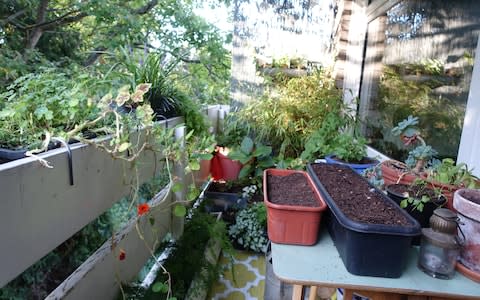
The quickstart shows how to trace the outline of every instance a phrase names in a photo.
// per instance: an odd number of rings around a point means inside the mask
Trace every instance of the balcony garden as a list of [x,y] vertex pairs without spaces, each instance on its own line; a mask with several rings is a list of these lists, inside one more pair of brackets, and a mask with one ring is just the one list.
[[[460,98],[468,95],[468,80],[476,66],[473,50],[463,55],[461,67],[447,65],[441,58],[411,63],[386,61],[375,84],[353,58],[347,56],[336,36],[353,34],[350,22],[348,7],[363,1],[350,0],[284,5],[262,1],[256,16],[246,13],[250,2],[231,1],[36,1],[15,0],[0,4],[0,235],[0,299],[281,299],[272,288],[273,281],[292,298],[291,287],[279,282],[272,272],[272,244],[316,245],[325,225],[333,232],[346,222],[361,230],[374,229],[374,236],[362,236],[356,244],[366,240],[394,245],[397,261],[404,261],[412,240],[419,239],[420,227],[415,215],[428,213],[427,220],[438,205],[455,211],[456,190],[480,189],[479,173],[456,155],[467,107]],[[342,238],[342,234],[358,237],[350,228],[341,228],[336,240],[340,255],[351,273],[369,276],[400,277],[403,269],[388,256],[379,268],[356,264],[358,258],[343,258],[351,246]],[[233,30],[216,27],[199,13],[204,9],[231,11]],[[322,55],[296,46],[273,42],[272,36],[308,37],[316,48],[322,37]],[[331,35],[302,28],[309,22],[325,24]],[[452,84],[467,89],[445,100],[442,91]],[[406,8],[396,1],[384,1],[391,15]],[[372,84],[378,93],[366,100],[361,84]],[[323,298],[336,298],[336,289],[318,289]],[[263,24],[272,35],[262,35],[251,24]],[[271,14],[282,17],[271,23],[256,20]],[[365,40],[365,69],[370,67],[368,44]],[[366,103],[375,104],[375,114],[366,113]],[[349,73],[335,62],[352,63]],[[360,185],[363,189],[354,200],[354,189]],[[398,195],[386,197],[394,185]],[[381,208],[382,214],[368,209]],[[350,41],[346,47],[358,45]]]

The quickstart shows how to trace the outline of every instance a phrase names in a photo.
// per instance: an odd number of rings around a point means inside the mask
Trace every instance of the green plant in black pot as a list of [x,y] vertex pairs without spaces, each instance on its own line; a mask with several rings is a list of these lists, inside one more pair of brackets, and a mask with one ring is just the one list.
[[399,203],[402,208],[407,208],[409,205],[412,210],[417,210],[421,213],[424,209],[425,205],[430,202],[434,203],[437,207],[445,204],[446,200],[445,196],[441,192],[441,190],[429,188],[426,181],[418,178],[409,186],[406,186],[407,190],[403,193],[406,198]]

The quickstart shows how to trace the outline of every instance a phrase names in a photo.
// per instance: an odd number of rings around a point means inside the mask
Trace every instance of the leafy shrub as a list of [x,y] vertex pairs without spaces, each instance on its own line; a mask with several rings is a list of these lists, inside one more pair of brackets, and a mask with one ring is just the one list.
[[240,245],[247,249],[257,252],[261,252],[265,253],[267,248],[268,239],[266,231],[266,209],[264,203],[256,203],[237,213],[235,224],[229,227],[229,236],[233,239]]
[[250,103],[238,113],[238,118],[248,124],[247,128],[251,134],[264,143],[273,146],[273,152],[291,158],[298,157],[303,150],[306,139],[316,130],[320,127],[330,112],[340,113],[343,104],[340,90],[336,88],[334,80],[327,72],[319,71],[312,75],[290,79],[285,84],[269,88],[261,99]]

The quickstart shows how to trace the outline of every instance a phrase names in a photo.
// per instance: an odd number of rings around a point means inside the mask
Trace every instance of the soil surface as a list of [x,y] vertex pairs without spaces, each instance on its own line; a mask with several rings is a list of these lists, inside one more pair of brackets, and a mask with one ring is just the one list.
[[441,205],[445,203],[447,199],[443,195],[435,193],[435,191],[429,188],[423,186],[413,185],[397,184],[393,184],[386,187],[391,192],[399,196],[406,198],[410,197],[420,199],[424,196],[426,196],[433,202],[437,205]]
[[383,194],[369,185],[367,181],[362,178],[351,169],[345,166],[330,164],[312,164],[312,168],[322,184],[342,212],[349,218],[355,221],[363,223],[402,226],[411,226],[413,225],[402,213],[400,208],[392,203],[386,201]]
[[376,162],[377,161],[373,159],[368,157],[364,157],[360,160],[352,161],[346,161],[336,157],[337,156],[332,156],[332,160],[333,159],[340,162],[350,164],[371,164]]
[[297,173],[285,176],[274,176],[269,174],[267,178],[268,190],[268,200],[274,204],[313,207],[319,207],[320,205],[318,202],[312,189],[304,175]]
[[462,196],[470,201],[480,205],[480,194],[477,192],[472,191],[474,190],[465,190],[462,194]]
[[232,182],[223,182],[213,181],[208,188],[208,191],[211,192],[232,193],[237,194],[241,194],[244,186],[238,183]]

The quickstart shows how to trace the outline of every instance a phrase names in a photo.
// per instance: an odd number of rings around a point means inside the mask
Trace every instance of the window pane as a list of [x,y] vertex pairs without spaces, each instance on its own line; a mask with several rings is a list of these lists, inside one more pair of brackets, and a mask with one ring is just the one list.
[[365,70],[363,81],[361,102],[365,109],[360,111],[363,120],[367,120],[367,134],[373,139],[373,146],[397,159],[404,160],[407,152],[403,148],[398,138],[391,135],[390,129],[410,114],[420,118],[420,126],[428,144],[432,145],[439,153],[440,157],[456,157],[460,140],[462,126],[472,73],[474,52],[480,30],[480,6],[471,1],[403,1],[393,7],[384,15],[370,23],[369,28]]

